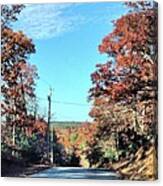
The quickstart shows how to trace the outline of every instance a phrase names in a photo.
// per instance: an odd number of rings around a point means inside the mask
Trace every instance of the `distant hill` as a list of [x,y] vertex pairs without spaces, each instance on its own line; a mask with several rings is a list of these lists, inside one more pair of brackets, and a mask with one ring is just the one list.
[[72,127],[75,126],[73,127],[80,126],[82,123],[83,125],[83,122],[69,121],[53,121],[52,120],[51,125],[53,125],[54,128],[65,128]]

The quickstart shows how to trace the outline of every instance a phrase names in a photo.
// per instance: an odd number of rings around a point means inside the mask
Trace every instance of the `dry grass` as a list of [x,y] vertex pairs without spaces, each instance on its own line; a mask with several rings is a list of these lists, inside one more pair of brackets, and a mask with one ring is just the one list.
[[151,146],[148,151],[145,152],[143,149],[144,148],[140,148],[132,159],[119,163],[113,165],[113,168],[119,172],[125,179],[134,180],[153,180],[157,179],[157,160],[156,151],[154,146]]

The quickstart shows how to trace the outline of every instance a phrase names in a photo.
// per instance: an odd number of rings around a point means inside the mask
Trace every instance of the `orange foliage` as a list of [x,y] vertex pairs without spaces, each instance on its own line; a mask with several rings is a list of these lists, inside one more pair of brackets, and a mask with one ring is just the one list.
[[[97,128],[95,123],[92,124],[88,123],[84,123],[80,125],[82,126],[71,127],[65,128],[59,128],[59,127],[55,129],[56,134],[59,143],[63,144],[66,149],[70,149],[74,148],[80,150],[80,145],[83,143],[89,142],[93,137]],[[71,135],[73,135],[76,134],[77,136],[77,137],[73,142],[71,139]]]

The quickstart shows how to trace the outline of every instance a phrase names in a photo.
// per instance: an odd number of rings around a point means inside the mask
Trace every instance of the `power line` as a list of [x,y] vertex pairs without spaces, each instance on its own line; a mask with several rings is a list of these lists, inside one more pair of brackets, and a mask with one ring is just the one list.
[[[90,105],[86,104],[85,104],[73,102],[65,102],[56,100],[54,101],[51,100],[51,103],[60,104],[68,105],[79,106],[85,106],[85,107]],[[48,86],[50,85],[48,81],[43,78],[38,79],[40,80],[45,84]],[[36,97],[41,100],[47,101],[47,99],[39,97]],[[53,88],[52,89],[53,91]]]
[[68,102],[56,101],[52,101],[53,103],[62,104],[69,105],[82,106],[90,106],[86,104],[72,102]]
[[[84,104],[75,102],[66,102],[55,100],[56,101],[51,101],[52,103],[59,104],[69,105],[80,106],[90,106],[88,104]],[[47,101],[47,99],[39,97],[36,97],[41,100]]]

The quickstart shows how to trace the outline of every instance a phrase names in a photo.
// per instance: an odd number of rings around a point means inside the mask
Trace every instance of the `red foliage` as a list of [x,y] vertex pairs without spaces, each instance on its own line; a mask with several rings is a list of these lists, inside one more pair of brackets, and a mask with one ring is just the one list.
[[35,52],[35,47],[32,40],[27,37],[21,32],[16,32],[12,30],[9,26],[10,22],[17,20],[16,15],[20,13],[20,12],[23,7],[22,5],[14,5],[10,6],[4,5],[2,7],[2,15],[1,24],[2,28],[1,35],[2,39],[1,40],[1,70],[2,82],[1,86],[2,96],[2,114],[6,121],[7,125],[27,126],[29,122],[30,118],[28,111],[28,105],[31,100],[35,95],[34,91],[35,79],[37,75],[35,66],[30,65],[27,61],[28,55]]
[[28,125],[27,129],[26,127],[26,132],[27,136],[31,136],[34,132],[34,134],[41,134],[42,136],[46,136],[48,128],[48,125],[46,121],[40,118],[38,118],[38,120],[37,118],[34,122],[32,118],[31,123],[31,125]]
[[89,114],[97,121],[102,122],[107,116],[107,110],[112,106],[117,104],[126,105],[130,105],[133,110],[137,112],[136,108],[139,103],[145,101],[152,100],[153,104],[156,104],[157,90],[157,8],[152,3],[142,2],[136,3],[127,3],[134,10],[123,16],[114,22],[114,28],[113,32],[109,34],[104,38],[99,46],[99,53],[106,53],[112,60],[111,62],[107,62],[104,64],[98,64],[95,72],[91,75],[93,86],[90,90],[90,99],[93,100],[93,104],[94,106]]

